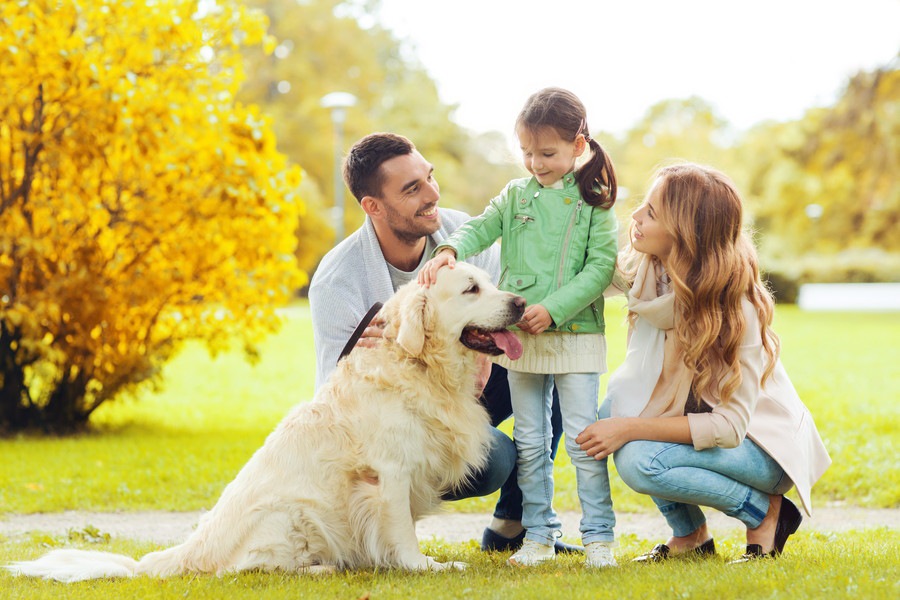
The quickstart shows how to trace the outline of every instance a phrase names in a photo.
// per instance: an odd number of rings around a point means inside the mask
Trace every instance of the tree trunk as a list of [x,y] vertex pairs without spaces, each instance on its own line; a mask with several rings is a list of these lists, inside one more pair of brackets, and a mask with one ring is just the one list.
[[0,327],[0,375],[2,375],[2,386],[0,386],[0,432],[8,432],[17,431],[28,428],[34,416],[24,379],[24,369],[16,362],[16,352],[10,347],[17,338],[7,331],[6,327]]
[[17,334],[11,333],[4,327],[0,327],[0,374],[2,378],[0,389],[0,434],[10,434],[22,431],[35,430],[47,433],[64,434],[80,431],[85,427],[89,414],[80,407],[86,388],[85,383],[80,376],[75,382],[61,381],[52,393],[49,401],[44,407],[33,403],[25,382],[25,369],[16,361],[16,353],[12,346],[18,339]]

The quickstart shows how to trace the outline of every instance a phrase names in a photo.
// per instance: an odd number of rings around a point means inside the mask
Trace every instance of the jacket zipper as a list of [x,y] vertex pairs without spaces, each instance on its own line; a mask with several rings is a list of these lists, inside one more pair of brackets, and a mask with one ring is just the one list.
[[[534,218],[528,215],[518,214],[514,218],[518,223],[514,224],[511,230],[516,231],[525,227],[529,222],[533,222]],[[517,265],[517,269],[521,269],[523,261],[522,256],[524,256],[525,249],[524,245],[525,239],[524,233],[517,236],[516,250],[519,257],[519,264]]]
[[571,218],[565,235],[563,248],[559,265],[557,281],[557,290],[562,286],[562,284],[564,273],[564,268],[573,230],[576,223],[578,222],[581,208],[583,204],[583,200],[580,198],[575,207],[575,210]]
[[514,226],[513,231],[514,231],[522,227],[531,221],[534,221],[534,218],[528,215],[519,214],[514,217],[515,220],[520,222],[519,224]]

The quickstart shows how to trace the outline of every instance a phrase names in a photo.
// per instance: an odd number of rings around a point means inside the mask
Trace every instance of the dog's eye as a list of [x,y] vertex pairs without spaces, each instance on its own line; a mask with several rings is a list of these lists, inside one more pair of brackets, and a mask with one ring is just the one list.
[[463,292],[465,293],[463,294],[475,294],[479,293],[480,289],[478,285],[477,284],[473,284]]

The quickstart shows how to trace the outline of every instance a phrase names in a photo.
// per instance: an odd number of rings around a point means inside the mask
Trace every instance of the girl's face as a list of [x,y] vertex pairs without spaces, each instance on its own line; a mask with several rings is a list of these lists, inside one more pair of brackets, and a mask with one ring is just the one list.
[[644,202],[633,214],[634,225],[632,229],[632,245],[636,251],[655,256],[665,265],[674,243],[674,239],[659,220],[659,212],[662,208],[660,197],[660,184],[659,179],[651,189]]
[[574,142],[567,142],[560,137],[556,130],[551,127],[545,127],[534,133],[519,125],[516,131],[522,151],[523,163],[528,172],[534,175],[539,183],[545,187],[555,184],[565,175],[574,169],[576,159],[584,152],[586,143],[583,135],[579,133]]

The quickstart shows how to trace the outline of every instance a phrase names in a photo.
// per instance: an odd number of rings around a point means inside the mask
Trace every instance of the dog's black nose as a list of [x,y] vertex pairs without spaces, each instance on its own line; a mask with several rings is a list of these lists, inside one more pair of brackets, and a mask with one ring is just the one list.
[[526,306],[526,302],[525,298],[517,295],[513,297],[513,305],[517,308],[523,308]]

